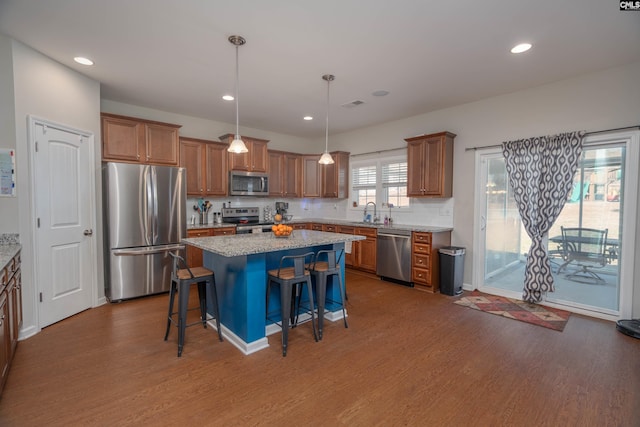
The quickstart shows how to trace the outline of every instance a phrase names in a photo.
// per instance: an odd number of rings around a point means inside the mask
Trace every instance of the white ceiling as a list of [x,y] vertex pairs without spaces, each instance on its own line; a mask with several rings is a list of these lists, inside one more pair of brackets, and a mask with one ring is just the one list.
[[[248,43],[240,48],[240,125],[303,137],[324,136],[326,107],[326,83],[320,76],[330,73],[337,77],[331,85],[330,133],[338,133],[486,98],[640,60],[640,12],[620,11],[617,0],[487,0],[479,1],[393,0],[227,0],[0,0],[0,31],[101,83],[101,98],[197,117],[235,124],[235,103],[221,100],[222,94],[235,92],[235,47],[227,41],[234,33],[245,37]],[[508,49],[524,40],[533,44],[533,49],[522,55],[512,55]],[[73,56],[86,55],[96,62],[90,69],[73,63]],[[349,109],[340,106],[357,99],[365,104]],[[377,90],[387,90],[391,93],[383,98],[370,95]],[[315,117],[310,123],[301,119],[307,114]]]

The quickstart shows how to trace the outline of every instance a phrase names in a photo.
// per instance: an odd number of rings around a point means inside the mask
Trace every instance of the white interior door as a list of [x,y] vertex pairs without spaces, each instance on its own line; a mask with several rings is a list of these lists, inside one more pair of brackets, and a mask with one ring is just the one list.
[[35,276],[39,302],[39,326],[44,327],[91,307],[95,285],[95,247],[92,222],[94,206],[93,183],[93,135],[40,120],[30,118],[34,184],[35,240]]

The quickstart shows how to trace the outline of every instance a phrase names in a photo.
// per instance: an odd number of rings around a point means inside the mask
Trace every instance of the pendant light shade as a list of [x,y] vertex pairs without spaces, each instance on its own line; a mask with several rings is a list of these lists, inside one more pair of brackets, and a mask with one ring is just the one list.
[[246,41],[242,36],[233,35],[228,38],[229,42],[236,46],[236,85],[235,89],[236,117],[236,132],[233,140],[227,150],[234,153],[247,153],[248,149],[242,140],[239,131],[239,71],[238,50],[240,46],[246,43]]
[[324,165],[333,164],[334,160],[328,151],[328,145],[329,123],[329,92],[330,82],[336,79],[334,75],[327,74],[322,76],[323,80],[327,81],[327,98],[326,121],[325,149],[325,150],[320,159],[319,158],[319,163]]

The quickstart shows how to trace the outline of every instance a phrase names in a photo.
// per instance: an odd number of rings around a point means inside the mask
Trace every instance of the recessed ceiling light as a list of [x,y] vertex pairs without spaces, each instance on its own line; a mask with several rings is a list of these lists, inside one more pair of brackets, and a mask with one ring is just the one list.
[[74,58],[74,61],[80,64],[89,66],[94,64],[95,63],[91,60],[87,58],[78,56]]
[[311,116],[306,116],[302,118],[307,121],[313,120],[313,117]]
[[228,101],[233,101],[235,98],[231,95],[224,95],[222,98],[223,100]]
[[530,48],[531,50],[532,45],[528,43],[523,43],[517,45],[511,49],[511,53],[522,53],[528,51]]
[[372,93],[373,96],[377,96],[379,97],[388,95],[391,92],[384,90],[379,90]]

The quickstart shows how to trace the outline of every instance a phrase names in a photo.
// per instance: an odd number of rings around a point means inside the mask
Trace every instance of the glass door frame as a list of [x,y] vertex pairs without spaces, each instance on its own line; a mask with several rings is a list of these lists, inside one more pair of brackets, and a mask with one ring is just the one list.
[[[578,307],[569,307],[545,301],[546,305],[567,309],[574,312],[610,320],[632,317],[634,285],[634,267],[636,260],[636,246],[638,203],[638,197],[640,158],[640,131],[619,131],[613,132],[593,134],[584,138],[584,145],[605,146],[609,144],[624,145],[626,151],[623,196],[624,204],[622,214],[622,230],[625,237],[621,243],[619,289],[619,309],[618,314],[606,314],[582,309]],[[475,161],[474,230],[472,288],[489,293],[514,298],[521,299],[521,292],[515,292],[498,288],[484,286],[486,242],[485,228],[486,224],[486,189],[481,187],[487,181],[486,168],[482,166],[482,161],[494,156],[502,156],[501,148],[476,149]],[[640,271],[636,274],[640,277]]]

